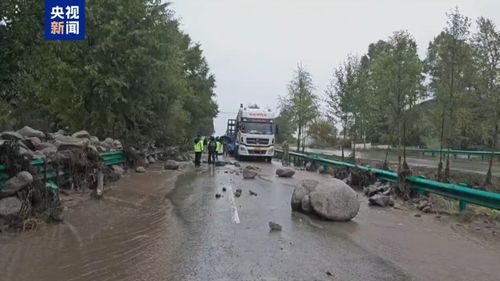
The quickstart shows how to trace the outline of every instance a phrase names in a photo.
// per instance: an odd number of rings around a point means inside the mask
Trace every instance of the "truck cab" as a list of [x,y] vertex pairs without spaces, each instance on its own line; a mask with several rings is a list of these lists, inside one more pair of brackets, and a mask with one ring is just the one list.
[[235,158],[240,159],[246,157],[262,157],[271,162],[274,152],[274,148],[276,128],[274,122],[274,115],[269,109],[267,110],[261,109],[256,105],[245,107],[241,104],[236,120],[235,149]]

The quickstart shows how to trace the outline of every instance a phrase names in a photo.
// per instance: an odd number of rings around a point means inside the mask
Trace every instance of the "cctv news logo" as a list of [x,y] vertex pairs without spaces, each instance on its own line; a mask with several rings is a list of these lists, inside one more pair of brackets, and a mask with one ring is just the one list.
[[45,0],[45,40],[85,40],[85,0]]

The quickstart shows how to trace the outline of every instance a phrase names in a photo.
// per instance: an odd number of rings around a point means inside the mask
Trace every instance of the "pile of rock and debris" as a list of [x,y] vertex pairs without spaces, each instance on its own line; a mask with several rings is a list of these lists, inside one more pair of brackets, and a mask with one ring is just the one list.
[[393,190],[391,184],[387,183],[383,183],[378,181],[373,184],[368,186],[363,189],[365,195],[368,197],[369,203],[372,206],[385,207],[390,206],[394,206],[394,199],[392,198],[392,194]]
[[[62,220],[62,211],[59,195],[59,188],[74,191],[85,191],[90,190],[95,195],[101,196],[104,183],[118,178],[123,172],[123,168],[119,166],[108,168],[98,154],[102,152],[119,151],[123,150],[123,144],[118,140],[107,138],[101,141],[84,130],[69,134],[62,130],[52,133],[46,133],[26,126],[17,131],[0,132],[0,162],[5,168],[0,173],[0,177],[4,177],[4,182],[0,184],[0,223],[7,224],[11,226],[26,228],[26,221],[35,222],[35,218],[43,221],[54,220],[58,221]],[[39,167],[31,165],[31,160],[45,160]],[[48,177],[48,173],[53,173],[56,177]]]
[[359,210],[360,206],[357,193],[349,186],[344,182],[338,179],[329,179],[323,182],[319,182],[314,180],[303,180],[296,186],[293,192],[291,202],[291,206],[293,210],[300,211],[307,213],[313,213],[325,219],[335,221],[346,221],[350,220],[356,216]]

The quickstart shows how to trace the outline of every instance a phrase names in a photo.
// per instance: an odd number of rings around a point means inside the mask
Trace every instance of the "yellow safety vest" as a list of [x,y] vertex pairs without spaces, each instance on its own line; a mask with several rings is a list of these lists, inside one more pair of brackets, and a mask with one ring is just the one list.
[[194,144],[194,152],[202,152],[203,150],[203,140],[200,140],[200,141]]
[[217,147],[216,145],[216,150],[218,153],[222,152],[222,143],[218,141],[216,143]]

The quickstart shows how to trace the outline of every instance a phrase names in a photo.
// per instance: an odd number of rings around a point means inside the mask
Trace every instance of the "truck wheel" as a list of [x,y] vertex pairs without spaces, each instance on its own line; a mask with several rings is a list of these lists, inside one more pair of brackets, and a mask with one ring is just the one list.
[[272,161],[272,157],[267,157],[266,161],[267,159],[267,162],[271,163]]

